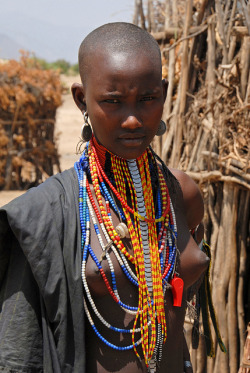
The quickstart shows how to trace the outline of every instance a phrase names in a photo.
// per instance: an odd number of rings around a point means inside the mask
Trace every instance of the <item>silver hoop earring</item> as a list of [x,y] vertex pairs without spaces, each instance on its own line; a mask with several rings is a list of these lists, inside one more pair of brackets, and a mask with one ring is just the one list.
[[89,142],[92,136],[92,129],[90,124],[88,120],[88,114],[86,110],[83,114],[84,119],[84,123],[81,130],[81,137],[84,142]]
[[162,136],[166,131],[166,123],[162,120],[161,120],[157,131],[156,134],[158,136]]

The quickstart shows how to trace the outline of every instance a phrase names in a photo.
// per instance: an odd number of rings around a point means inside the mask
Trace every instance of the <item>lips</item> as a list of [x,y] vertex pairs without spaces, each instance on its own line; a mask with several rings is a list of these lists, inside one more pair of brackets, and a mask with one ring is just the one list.
[[126,133],[128,134],[123,134],[118,138],[120,143],[124,146],[132,148],[133,147],[137,147],[142,145],[144,141],[145,137],[145,135],[143,134],[130,134]]
[[119,139],[132,140],[144,139],[145,138],[145,134],[141,133],[125,133],[121,135],[120,134]]

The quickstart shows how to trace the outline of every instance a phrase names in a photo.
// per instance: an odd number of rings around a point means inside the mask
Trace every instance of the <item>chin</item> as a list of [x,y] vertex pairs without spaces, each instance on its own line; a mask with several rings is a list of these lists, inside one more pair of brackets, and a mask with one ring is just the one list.
[[132,149],[134,150],[131,149],[125,152],[117,151],[119,152],[112,153],[114,154],[121,158],[128,160],[135,159],[139,157],[143,154],[146,149],[146,148],[141,149],[143,150],[135,149],[137,150]]

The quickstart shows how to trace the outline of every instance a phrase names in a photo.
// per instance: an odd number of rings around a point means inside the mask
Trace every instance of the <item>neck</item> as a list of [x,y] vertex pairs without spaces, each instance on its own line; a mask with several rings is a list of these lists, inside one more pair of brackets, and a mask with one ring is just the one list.
[[94,136],[92,136],[92,143],[94,146],[96,150],[96,152],[98,156],[99,161],[103,169],[104,169],[106,158],[106,153],[109,152],[103,145],[99,144]]
[[[107,153],[110,153],[108,154],[118,157],[116,158],[124,159],[122,158],[117,156],[111,152],[101,144],[99,143],[95,137],[96,136],[92,136],[91,143],[92,141],[92,147],[93,145],[95,149],[100,163],[103,169],[105,168],[105,164],[106,158]],[[139,159],[141,156],[137,158]],[[145,152],[147,151],[146,149]]]

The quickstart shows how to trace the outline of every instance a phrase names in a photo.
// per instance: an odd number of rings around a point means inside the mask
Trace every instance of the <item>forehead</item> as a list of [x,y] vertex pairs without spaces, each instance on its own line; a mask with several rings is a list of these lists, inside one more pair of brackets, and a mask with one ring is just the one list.
[[89,83],[93,84],[94,82],[103,84],[109,81],[123,79],[125,78],[129,80],[157,80],[160,82],[162,77],[161,62],[159,55],[155,54],[151,55],[143,50],[131,51],[107,51],[103,50],[96,51],[89,56],[85,71],[85,78],[84,76],[85,83]]

